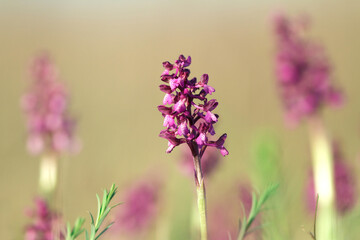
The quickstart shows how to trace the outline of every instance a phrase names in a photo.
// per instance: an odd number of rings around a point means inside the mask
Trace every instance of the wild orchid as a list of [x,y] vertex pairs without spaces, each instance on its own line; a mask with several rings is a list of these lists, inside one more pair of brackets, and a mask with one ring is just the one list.
[[65,87],[59,79],[58,71],[48,55],[40,55],[32,61],[30,69],[31,77],[29,89],[24,95],[21,100],[22,107],[26,115],[28,135],[27,140],[27,148],[30,153],[34,155],[40,155],[40,162],[39,181],[40,191],[49,198],[56,189],[57,183],[58,160],[63,154],[75,151],[79,146],[79,142],[75,135],[75,121],[68,112],[69,96]]
[[215,147],[220,150],[221,154],[225,156],[229,154],[224,145],[227,136],[225,133],[215,141],[209,140],[209,136],[215,135],[213,124],[218,121],[219,116],[211,112],[218,106],[218,102],[214,99],[208,100],[207,96],[215,92],[214,88],[208,85],[209,77],[207,74],[203,74],[199,82],[196,78],[189,79],[190,75],[190,71],[187,67],[191,64],[191,56],[187,58],[181,54],[174,64],[167,61],[162,63],[165,69],[161,75],[161,79],[165,84],[160,85],[160,90],[165,93],[163,101],[163,105],[158,106],[158,110],[162,113],[164,120],[163,125],[167,128],[160,132],[159,136],[168,140],[168,148],[165,152],[169,153],[177,146],[186,143],[191,151],[193,158],[195,177],[195,181],[197,189],[198,205],[200,220],[200,225],[201,239],[207,239],[206,206],[205,187],[201,165],[201,159],[207,147]]
[[274,30],[277,42],[277,52],[275,61],[276,67],[276,74],[287,121],[293,125],[305,119],[309,128],[309,133],[312,150],[315,190],[319,195],[319,217],[318,215],[319,240],[330,240],[335,239],[336,231],[335,192],[333,166],[333,162],[331,150],[331,144],[320,115],[320,110],[327,105],[338,105],[342,103],[342,94],[333,84],[331,75],[332,69],[322,47],[305,38],[304,31],[308,25],[306,19],[292,20],[284,15],[277,15],[274,21]]

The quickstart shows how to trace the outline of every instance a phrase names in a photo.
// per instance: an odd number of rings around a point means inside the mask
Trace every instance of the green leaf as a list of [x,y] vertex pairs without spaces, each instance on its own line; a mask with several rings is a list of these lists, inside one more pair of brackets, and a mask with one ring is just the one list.
[[278,185],[270,185],[264,192],[264,193],[260,195],[259,199],[257,199],[257,197],[255,193],[252,194],[252,204],[250,212],[248,217],[247,219],[245,215],[241,225],[238,236],[238,240],[243,240],[245,236],[249,233],[249,230],[253,222],[258,214],[262,209],[263,205],[271,195],[275,192],[278,187]]
[[91,219],[91,224],[94,225],[94,220],[93,216],[91,212],[89,212]]
[[111,223],[100,233],[99,234],[95,239],[96,240],[104,233],[115,223],[113,222]]
[[89,231],[85,230],[85,239],[88,240],[89,240],[89,237],[88,232]]

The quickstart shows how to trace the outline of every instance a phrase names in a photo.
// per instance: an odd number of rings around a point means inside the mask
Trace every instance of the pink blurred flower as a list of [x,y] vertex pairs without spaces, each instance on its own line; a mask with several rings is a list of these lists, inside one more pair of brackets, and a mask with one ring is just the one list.
[[50,151],[58,153],[67,152],[77,148],[77,140],[74,136],[75,122],[67,112],[69,97],[65,87],[59,82],[56,68],[50,60],[48,56],[43,55],[34,59],[31,68],[31,83],[28,92],[24,94],[21,100],[22,107],[27,117],[27,125],[28,131],[27,148],[30,153],[35,154],[39,154],[46,151]]
[[137,234],[144,231],[149,228],[156,218],[158,214],[159,210],[159,203],[160,183],[155,181],[151,179],[152,180],[144,180],[133,185],[126,193],[122,201],[124,202],[119,209],[119,211],[116,216],[115,223],[113,227],[114,231],[121,231],[128,234],[133,235]]
[[279,14],[274,20],[275,32],[277,39],[276,72],[281,97],[285,108],[287,122],[294,125],[304,118],[318,112],[324,106],[328,104],[333,105],[340,105],[342,102],[342,95],[340,91],[332,85],[331,74],[332,70],[323,48],[306,39],[303,33],[307,26],[307,21],[301,19],[297,21],[290,20],[287,16]]
[[32,223],[26,226],[25,233],[25,240],[60,240],[65,239],[63,234],[61,232],[62,224],[61,219],[58,214],[57,214],[50,209],[47,203],[44,199],[38,198],[35,201],[36,205],[35,209],[28,211],[27,215],[32,218]]
[[[346,164],[342,154],[338,145],[334,144],[333,150],[334,164],[334,177],[335,189],[336,209],[340,214],[344,214],[354,207],[357,200],[356,193],[356,189],[355,180],[352,174],[351,170]],[[314,182],[313,174],[311,173],[308,181],[307,188],[307,193],[306,197],[309,210],[314,211],[316,204],[316,198]]]

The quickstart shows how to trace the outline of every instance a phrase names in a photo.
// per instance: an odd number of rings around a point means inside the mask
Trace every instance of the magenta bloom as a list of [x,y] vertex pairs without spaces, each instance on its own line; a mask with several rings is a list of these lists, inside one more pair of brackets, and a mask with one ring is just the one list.
[[[335,192],[336,208],[339,213],[343,214],[347,212],[352,208],[353,208],[356,202],[356,189],[355,180],[351,172],[350,168],[346,165],[340,150],[338,146],[334,144],[334,152],[333,150],[334,158],[334,174]],[[315,210],[316,200],[314,181],[313,175],[311,174],[308,182],[307,189],[307,198],[308,208],[313,211]]]
[[[217,150],[217,149],[213,148],[209,148],[203,155],[201,161],[201,166],[203,173],[205,177],[209,177],[214,171],[218,166],[220,162],[220,155]],[[190,151],[183,151],[182,158],[180,162],[181,169],[185,174],[189,176],[193,176],[194,174],[194,169],[193,156],[188,152]]]
[[218,121],[219,116],[211,112],[217,107],[218,103],[215,99],[208,100],[206,95],[211,94],[216,90],[207,84],[209,79],[208,74],[203,74],[199,82],[196,78],[188,79],[191,71],[187,68],[191,63],[190,55],[187,59],[181,54],[174,64],[165,61],[163,65],[165,69],[161,76],[161,80],[167,84],[160,85],[160,90],[165,93],[163,101],[163,105],[158,106],[158,110],[162,113],[164,120],[163,125],[167,128],[160,132],[159,136],[168,140],[168,148],[166,152],[169,153],[177,146],[186,142],[190,148],[193,156],[202,156],[205,150],[208,146],[218,148],[223,156],[229,153],[224,146],[227,135],[223,134],[217,141],[212,141],[208,140],[208,135],[214,135],[215,133],[213,125]]
[[36,206],[36,210],[29,211],[28,215],[32,218],[32,223],[27,226],[25,234],[25,240],[52,240],[61,239],[59,240],[65,239],[61,231],[62,225],[60,217],[56,213],[52,212],[44,199],[39,198],[35,200]]
[[114,229],[116,230],[120,230],[129,234],[135,234],[145,230],[152,224],[156,217],[159,210],[158,206],[159,198],[159,184],[152,181],[144,181],[135,185],[127,192],[125,197],[121,208],[116,217]]
[[276,72],[280,88],[280,92],[286,112],[286,119],[295,124],[305,117],[312,115],[320,110],[325,104],[338,105],[342,102],[342,95],[339,90],[332,85],[331,80],[331,67],[325,54],[323,48],[304,38],[302,32],[305,28],[304,21],[292,21],[283,15],[278,15],[275,19],[275,32],[277,39]]
[[57,71],[55,67],[48,57],[44,55],[39,57],[34,60],[31,66],[31,74],[32,78],[30,87],[27,93],[22,97],[22,107],[27,116],[27,124],[28,132],[27,149],[33,154],[39,154],[45,151],[60,153],[74,149],[75,145],[74,136],[75,121],[67,114],[67,109],[69,97],[65,88],[58,80]]

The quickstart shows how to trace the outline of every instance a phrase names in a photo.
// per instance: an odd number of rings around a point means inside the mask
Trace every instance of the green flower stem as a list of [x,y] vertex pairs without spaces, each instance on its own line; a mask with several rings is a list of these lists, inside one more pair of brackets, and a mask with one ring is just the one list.
[[316,193],[319,195],[318,206],[317,231],[317,240],[332,240],[336,239],[336,222],[335,199],[334,175],[333,157],[330,143],[323,124],[320,118],[314,115],[308,122],[309,131],[311,146],[315,188]]
[[200,226],[201,240],[207,240],[207,229],[206,208],[206,196],[204,179],[203,179],[201,167],[201,160],[200,156],[194,156],[194,164],[196,175],[195,174],[195,179],[197,191],[197,196],[198,210],[199,214]]
[[198,234],[200,230],[199,217],[197,202],[198,201],[193,200],[191,206],[192,204],[191,211],[191,219],[190,223],[191,229],[190,231],[191,237],[192,240],[198,239]]

